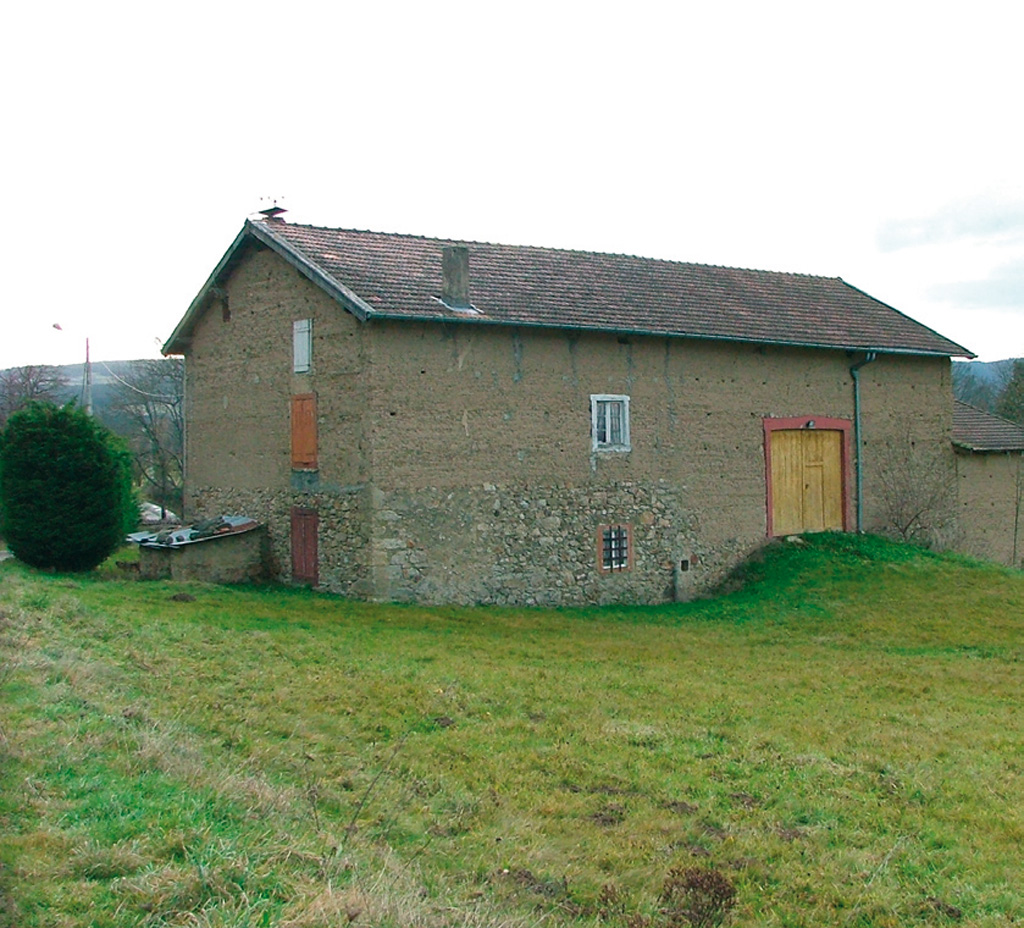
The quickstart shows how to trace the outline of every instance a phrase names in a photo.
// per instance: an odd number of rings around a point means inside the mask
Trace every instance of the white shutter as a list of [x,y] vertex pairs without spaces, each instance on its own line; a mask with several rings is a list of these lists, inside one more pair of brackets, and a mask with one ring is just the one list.
[[310,371],[311,367],[312,341],[312,319],[307,319],[293,321],[293,370],[296,374]]

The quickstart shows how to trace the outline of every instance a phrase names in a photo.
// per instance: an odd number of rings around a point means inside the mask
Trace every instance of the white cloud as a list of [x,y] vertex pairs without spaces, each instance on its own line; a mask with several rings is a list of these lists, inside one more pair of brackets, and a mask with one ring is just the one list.
[[1024,243],[1024,198],[1017,199],[1010,192],[989,193],[951,203],[924,217],[892,219],[882,224],[878,236],[879,246],[884,251],[963,241],[984,240],[996,243]]
[[[995,268],[989,276],[983,279],[963,281],[937,285],[931,288],[930,292],[936,299],[964,307],[985,307],[1010,310],[1024,318],[1024,256],[1018,261]],[[1024,351],[1024,338],[1019,347]],[[1018,337],[1024,336],[1024,332],[1018,332]]]

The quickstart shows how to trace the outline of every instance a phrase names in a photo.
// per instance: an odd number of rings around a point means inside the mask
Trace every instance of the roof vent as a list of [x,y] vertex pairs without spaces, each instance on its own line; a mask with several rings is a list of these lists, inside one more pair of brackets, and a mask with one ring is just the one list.
[[275,200],[272,206],[261,210],[258,212],[267,220],[275,220],[283,222],[284,220],[280,218],[287,210],[281,207],[278,207]]
[[469,255],[467,246],[443,246],[442,257],[443,288],[442,300],[445,305],[456,311],[471,311],[472,307],[469,298]]

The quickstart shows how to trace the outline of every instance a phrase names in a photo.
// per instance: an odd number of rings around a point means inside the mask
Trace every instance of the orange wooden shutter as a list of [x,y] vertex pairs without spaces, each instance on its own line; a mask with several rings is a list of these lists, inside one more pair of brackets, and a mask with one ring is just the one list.
[[292,467],[299,469],[316,469],[318,465],[316,393],[293,395],[291,410],[291,447]]

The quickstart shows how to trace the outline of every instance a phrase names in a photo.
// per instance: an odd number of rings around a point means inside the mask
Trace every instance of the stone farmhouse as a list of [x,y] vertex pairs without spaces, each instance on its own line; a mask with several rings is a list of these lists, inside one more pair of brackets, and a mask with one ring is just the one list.
[[[272,217],[246,223],[163,348],[186,357],[186,512],[194,519],[224,512],[245,514],[268,524],[274,575],[360,598],[438,603],[558,604],[669,601],[706,590],[771,537],[820,530],[885,530],[907,494],[928,496],[919,529],[950,545],[961,536],[958,477],[975,509],[997,478],[967,474],[976,453],[954,447],[950,357],[972,357],[971,352],[839,279],[734,269],[622,256],[311,227]],[[1018,548],[1000,535],[976,542],[999,559]]]

